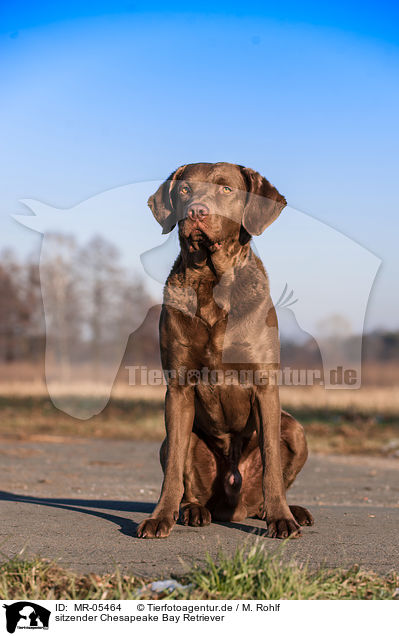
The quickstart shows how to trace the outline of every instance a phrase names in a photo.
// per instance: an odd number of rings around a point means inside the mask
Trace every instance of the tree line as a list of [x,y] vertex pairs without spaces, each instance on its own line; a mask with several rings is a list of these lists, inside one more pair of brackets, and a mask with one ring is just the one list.
[[[20,258],[8,248],[0,252],[0,363],[5,364],[21,361],[42,363],[46,342],[46,318],[48,338],[50,332],[56,335],[57,350],[61,357],[63,352],[74,350],[78,359],[74,362],[94,361],[124,333],[132,333],[125,356],[126,363],[159,365],[158,336],[158,324],[159,310],[142,281],[122,264],[120,254],[116,246],[102,236],[96,236],[82,246],[74,236],[57,234],[47,235],[40,268],[36,257]],[[378,330],[363,336],[363,361],[367,363],[396,363],[399,359],[399,331]],[[300,344],[281,336],[282,363],[296,367],[321,367],[320,351],[315,340],[311,338]],[[45,313],[43,302],[43,289],[45,293]],[[346,345],[351,348],[351,338]]]
[[[56,333],[59,348],[71,348],[80,354],[83,361],[89,358],[95,360],[104,346],[108,346],[123,332],[139,328],[154,303],[143,282],[122,265],[119,251],[112,243],[99,235],[81,246],[73,236],[55,234],[46,236],[46,249],[42,251],[41,266],[33,256],[22,259],[9,249],[3,250],[0,255],[0,363],[10,363],[18,361],[40,362],[43,358],[46,339],[46,331]],[[153,344],[148,342],[148,329],[134,345],[143,351],[155,348],[156,330],[152,329],[157,321],[150,317]]]

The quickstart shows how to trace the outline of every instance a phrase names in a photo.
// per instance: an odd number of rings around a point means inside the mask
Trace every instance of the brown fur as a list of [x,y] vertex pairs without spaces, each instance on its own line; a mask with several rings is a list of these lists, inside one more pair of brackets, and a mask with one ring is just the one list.
[[265,178],[252,170],[231,164],[216,164],[193,164],[181,167],[150,197],[149,205],[166,234],[178,223],[181,252],[166,282],[160,324],[160,339],[162,362],[165,373],[175,372],[169,379],[165,403],[166,438],[161,449],[161,462],[164,474],[161,496],[152,516],[139,525],[138,536],[147,538],[168,536],[181,511],[182,523],[193,525],[208,525],[212,520],[237,521],[256,515],[266,519],[268,536],[282,538],[300,533],[300,525],[313,524],[312,516],[304,507],[287,505],[285,493],[306,461],[307,449],[303,428],[293,417],[280,409],[278,388],[274,382],[237,384],[201,381],[194,385],[181,379],[180,369],[267,372],[277,370],[279,365],[279,347],[277,317],[270,296],[268,278],[261,262],[254,254],[250,245],[251,234],[260,234],[279,215],[286,201]]

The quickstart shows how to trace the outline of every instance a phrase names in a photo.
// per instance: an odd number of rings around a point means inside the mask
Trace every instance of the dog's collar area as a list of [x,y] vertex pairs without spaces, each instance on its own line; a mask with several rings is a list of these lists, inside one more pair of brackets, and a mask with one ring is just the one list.
[[191,254],[192,253],[196,252],[202,249],[205,249],[212,253],[220,250],[225,242],[226,241],[220,241],[210,242],[209,238],[204,235],[198,240],[192,240],[191,237],[187,237],[188,249]]

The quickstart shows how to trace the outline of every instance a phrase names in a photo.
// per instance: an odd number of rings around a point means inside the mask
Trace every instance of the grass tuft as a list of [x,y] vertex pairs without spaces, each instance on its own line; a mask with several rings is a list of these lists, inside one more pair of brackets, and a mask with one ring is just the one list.
[[271,556],[261,545],[255,545],[248,551],[242,548],[238,549],[232,557],[220,552],[215,562],[208,555],[205,566],[192,568],[187,580],[193,585],[195,596],[217,599],[268,599],[272,600],[283,599],[294,600],[319,599],[392,599],[399,582],[399,574],[393,573],[384,577],[371,572],[367,572],[355,565],[349,569],[325,569],[311,570],[306,564],[283,561],[281,550]]
[[[262,599],[275,600],[279,599],[298,600],[314,599],[381,600],[394,598],[399,586],[399,575],[393,572],[385,576],[365,571],[356,566],[349,569],[324,569],[312,570],[306,565],[300,565],[282,560],[282,550],[270,556],[261,545],[257,544],[249,549],[242,547],[230,557],[221,551],[215,561],[208,554],[205,564],[193,566],[187,574],[178,579],[185,587],[162,595],[162,598],[187,599]],[[118,570],[111,574],[103,575],[90,574],[82,575],[71,572],[61,567],[57,563],[38,558],[24,559],[17,557],[0,564],[0,597],[9,600],[23,599],[114,600],[153,598],[149,582],[131,575],[124,575]]]
[[142,584],[142,580],[132,576],[122,576],[118,570],[110,575],[98,575],[94,574],[80,575],[69,571],[61,567],[56,563],[43,559],[37,558],[25,560],[17,557],[0,565],[0,597],[7,600],[24,599],[34,600],[39,599],[55,600],[62,599],[68,600],[79,599],[85,600],[124,599],[132,599],[137,598],[137,591]]

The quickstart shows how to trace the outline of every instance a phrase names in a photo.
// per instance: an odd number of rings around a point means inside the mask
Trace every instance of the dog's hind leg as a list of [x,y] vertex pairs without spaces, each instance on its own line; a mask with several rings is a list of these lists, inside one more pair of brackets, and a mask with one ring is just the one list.
[[[295,418],[285,411],[281,412],[281,456],[283,471],[284,484],[286,489],[290,487],[298,474],[303,467],[308,456],[308,450],[304,430],[302,426]],[[314,524],[314,519],[310,512],[304,507],[295,505],[289,505],[290,509],[297,522],[302,526]]]
[[281,461],[283,472],[284,485],[287,490],[292,484],[305,463],[308,456],[308,450],[304,430],[302,426],[293,416],[282,410],[281,417],[281,438],[280,443]]
[[[286,491],[291,486],[298,474],[305,464],[308,454],[306,439],[302,425],[288,413],[282,410],[281,417],[281,429],[280,450],[284,484]],[[262,463],[258,445],[250,442],[251,451],[244,459],[240,467],[243,477],[242,498],[248,509],[248,516],[264,517],[261,480],[262,470]],[[301,506],[291,505],[290,510],[299,525],[314,525],[313,517],[307,509]]]

